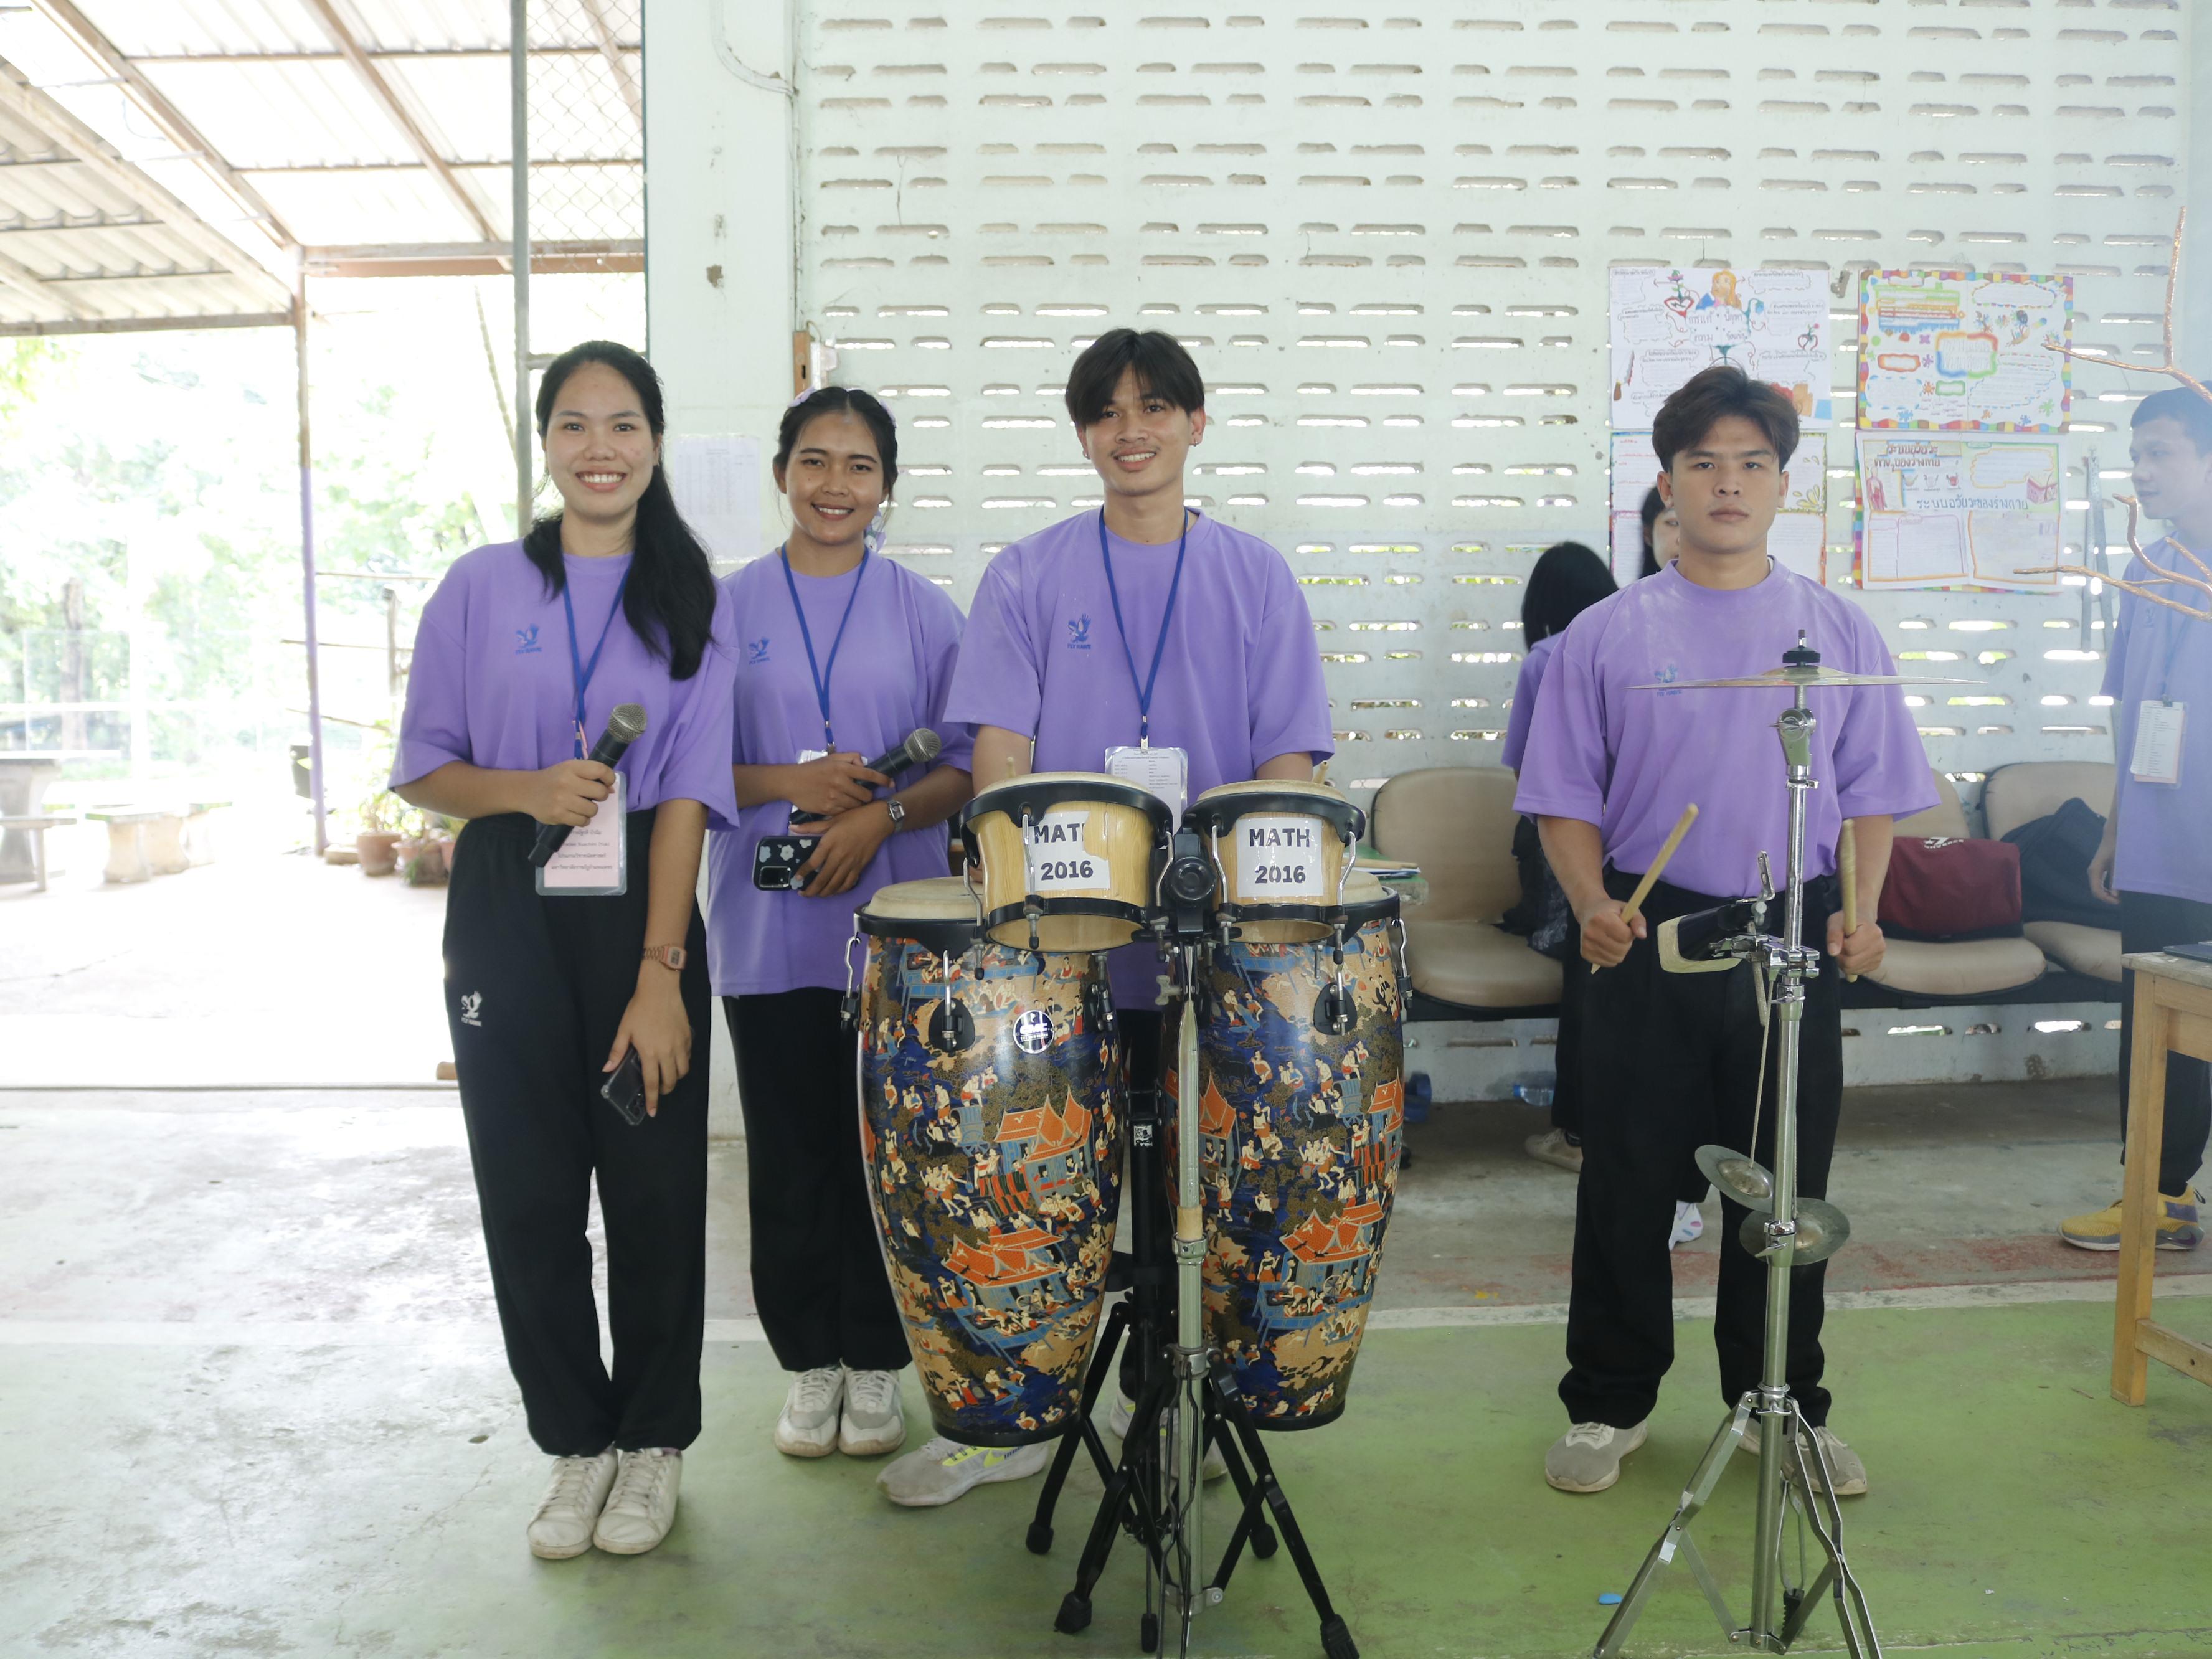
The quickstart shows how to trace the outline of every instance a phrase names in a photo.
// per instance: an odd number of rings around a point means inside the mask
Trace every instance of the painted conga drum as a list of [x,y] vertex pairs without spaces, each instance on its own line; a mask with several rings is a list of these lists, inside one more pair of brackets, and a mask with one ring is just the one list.
[[861,1133],[872,1201],[890,1280],[937,1432],[970,1444],[1015,1447],[1057,1436],[1074,1413],[1103,1300],[1117,1199],[1124,1083],[1103,956],[1032,954],[983,939],[975,897],[957,878],[890,884],[872,897],[855,918],[866,957],[858,1007]]
[[1239,1393],[1259,1426],[1274,1431],[1322,1426],[1340,1415],[1370,1308],[1396,1185],[1402,1139],[1404,1086],[1399,900],[1363,872],[1347,880],[1344,975],[1355,1012],[1350,1030],[1338,1036],[1316,1020],[1316,1006],[1336,976],[1331,946],[1243,942],[1213,948],[1200,1052],[1200,1164],[1206,1237],[1203,1311],[1208,1343],[1232,1368]]

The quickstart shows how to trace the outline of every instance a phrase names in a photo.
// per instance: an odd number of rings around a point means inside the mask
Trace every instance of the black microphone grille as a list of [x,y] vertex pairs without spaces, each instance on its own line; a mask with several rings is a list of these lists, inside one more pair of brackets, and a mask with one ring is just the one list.
[[633,743],[645,732],[647,724],[647,712],[643,706],[636,703],[623,703],[616,705],[609,717],[607,730],[625,744]]
[[926,763],[934,759],[941,751],[943,746],[939,735],[927,728],[918,728],[909,735],[905,745],[918,763]]

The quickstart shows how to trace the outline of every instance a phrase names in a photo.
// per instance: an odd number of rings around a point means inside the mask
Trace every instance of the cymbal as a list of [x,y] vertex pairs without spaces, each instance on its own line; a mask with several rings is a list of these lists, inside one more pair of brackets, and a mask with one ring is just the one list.
[[1784,665],[1753,675],[1670,684],[1655,683],[1632,686],[1635,690],[1674,690],[1690,689],[1749,689],[1791,690],[1800,688],[1926,685],[1972,685],[1982,683],[1963,678],[1928,675],[1900,676],[1876,676],[1850,673],[1818,665]]
[[1725,1194],[1753,1209],[1771,1208],[1775,1187],[1771,1174],[1759,1164],[1743,1154],[1718,1145],[1704,1145],[1696,1151],[1696,1162],[1702,1173]]
[[[1820,1200],[1801,1196],[1795,1204],[1796,1229],[1791,1260],[1794,1266],[1805,1266],[1829,1259],[1848,1242],[1851,1230],[1848,1218],[1837,1206]],[[1769,1247],[1764,1229],[1774,1212],[1769,1209],[1753,1209],[1740,1227],[1739,1239],[1747,1252],[1755,1256],[1765,1255]]]

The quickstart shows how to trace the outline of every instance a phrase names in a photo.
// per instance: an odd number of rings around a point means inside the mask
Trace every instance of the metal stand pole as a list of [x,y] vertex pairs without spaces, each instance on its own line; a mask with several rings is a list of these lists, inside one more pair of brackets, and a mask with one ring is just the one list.
[[530,367],[530,279],[532,249],[530,236],[530,162],[527,94],[529,67],[529,0],[510,0],[511,254],[514,344],[514,440],[517,480],[516,535],[525,537],[530,529],[534,483]]
[[[1778,1018],[1772,1209],[1762,1224],[1768,1272],[1762,1377],[1711,1443],[1668,1528],[1650,1553],[1594,1650],[1595,1659],[1619,1655],[1662,1569],[1680,1556],[1704,1591],[1732,1646],[1753,1651],[1786,1652],[1822,1589],[1832,1586],[1847,1649],[1855,1659],[1880,1659],[1881,1650],[1863,1596],[1842,1554],[1840,1512],[1822,1454],[1788,1388],[1789,1314],[1797,1231],[1797,1095],[1805,981],[1819,972],[1819,954],[1803,943],[1807,799],[1816,784],[1812,774],[1811,741],[1816,725],[1802,684],[1777,723],[1787,766],[1789,803],[1786,901],[1783,937],[1757,940],[1759,953],[1777,981],[1771,1000]],[[1760,1432],[1749,1624],[1738,1627],[1689,1532],[1755,1414]],[[1783,1555],[1785,1513],[1793,1505],[1812,1528],[1826,1557],[1826,1565],[1810,1587],[1788,1583]]]
[[[301,538],[309,741],[309,787],[313,807],[314,851],[319,860],[328,847],[328,828],[319,680],[319,614],[314,536],[313,456],[310,424],[309,315],[304,263],[298,276],[294,304]],[[134,660],[134,679],[139,668]]]

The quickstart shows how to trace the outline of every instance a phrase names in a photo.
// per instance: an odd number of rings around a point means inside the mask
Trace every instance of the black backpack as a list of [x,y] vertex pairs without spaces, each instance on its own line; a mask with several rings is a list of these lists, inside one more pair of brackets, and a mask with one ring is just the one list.
[[2116,907],[2095,897],[2089,884],[2088,866],[2102,838],[2105,819],[2079,798],[2066,800],[2055,812],[2025,823],[2002,838],[2020,848],[2023,921],[2066,921],[2100,928],[2116,928],[2119,919]]

